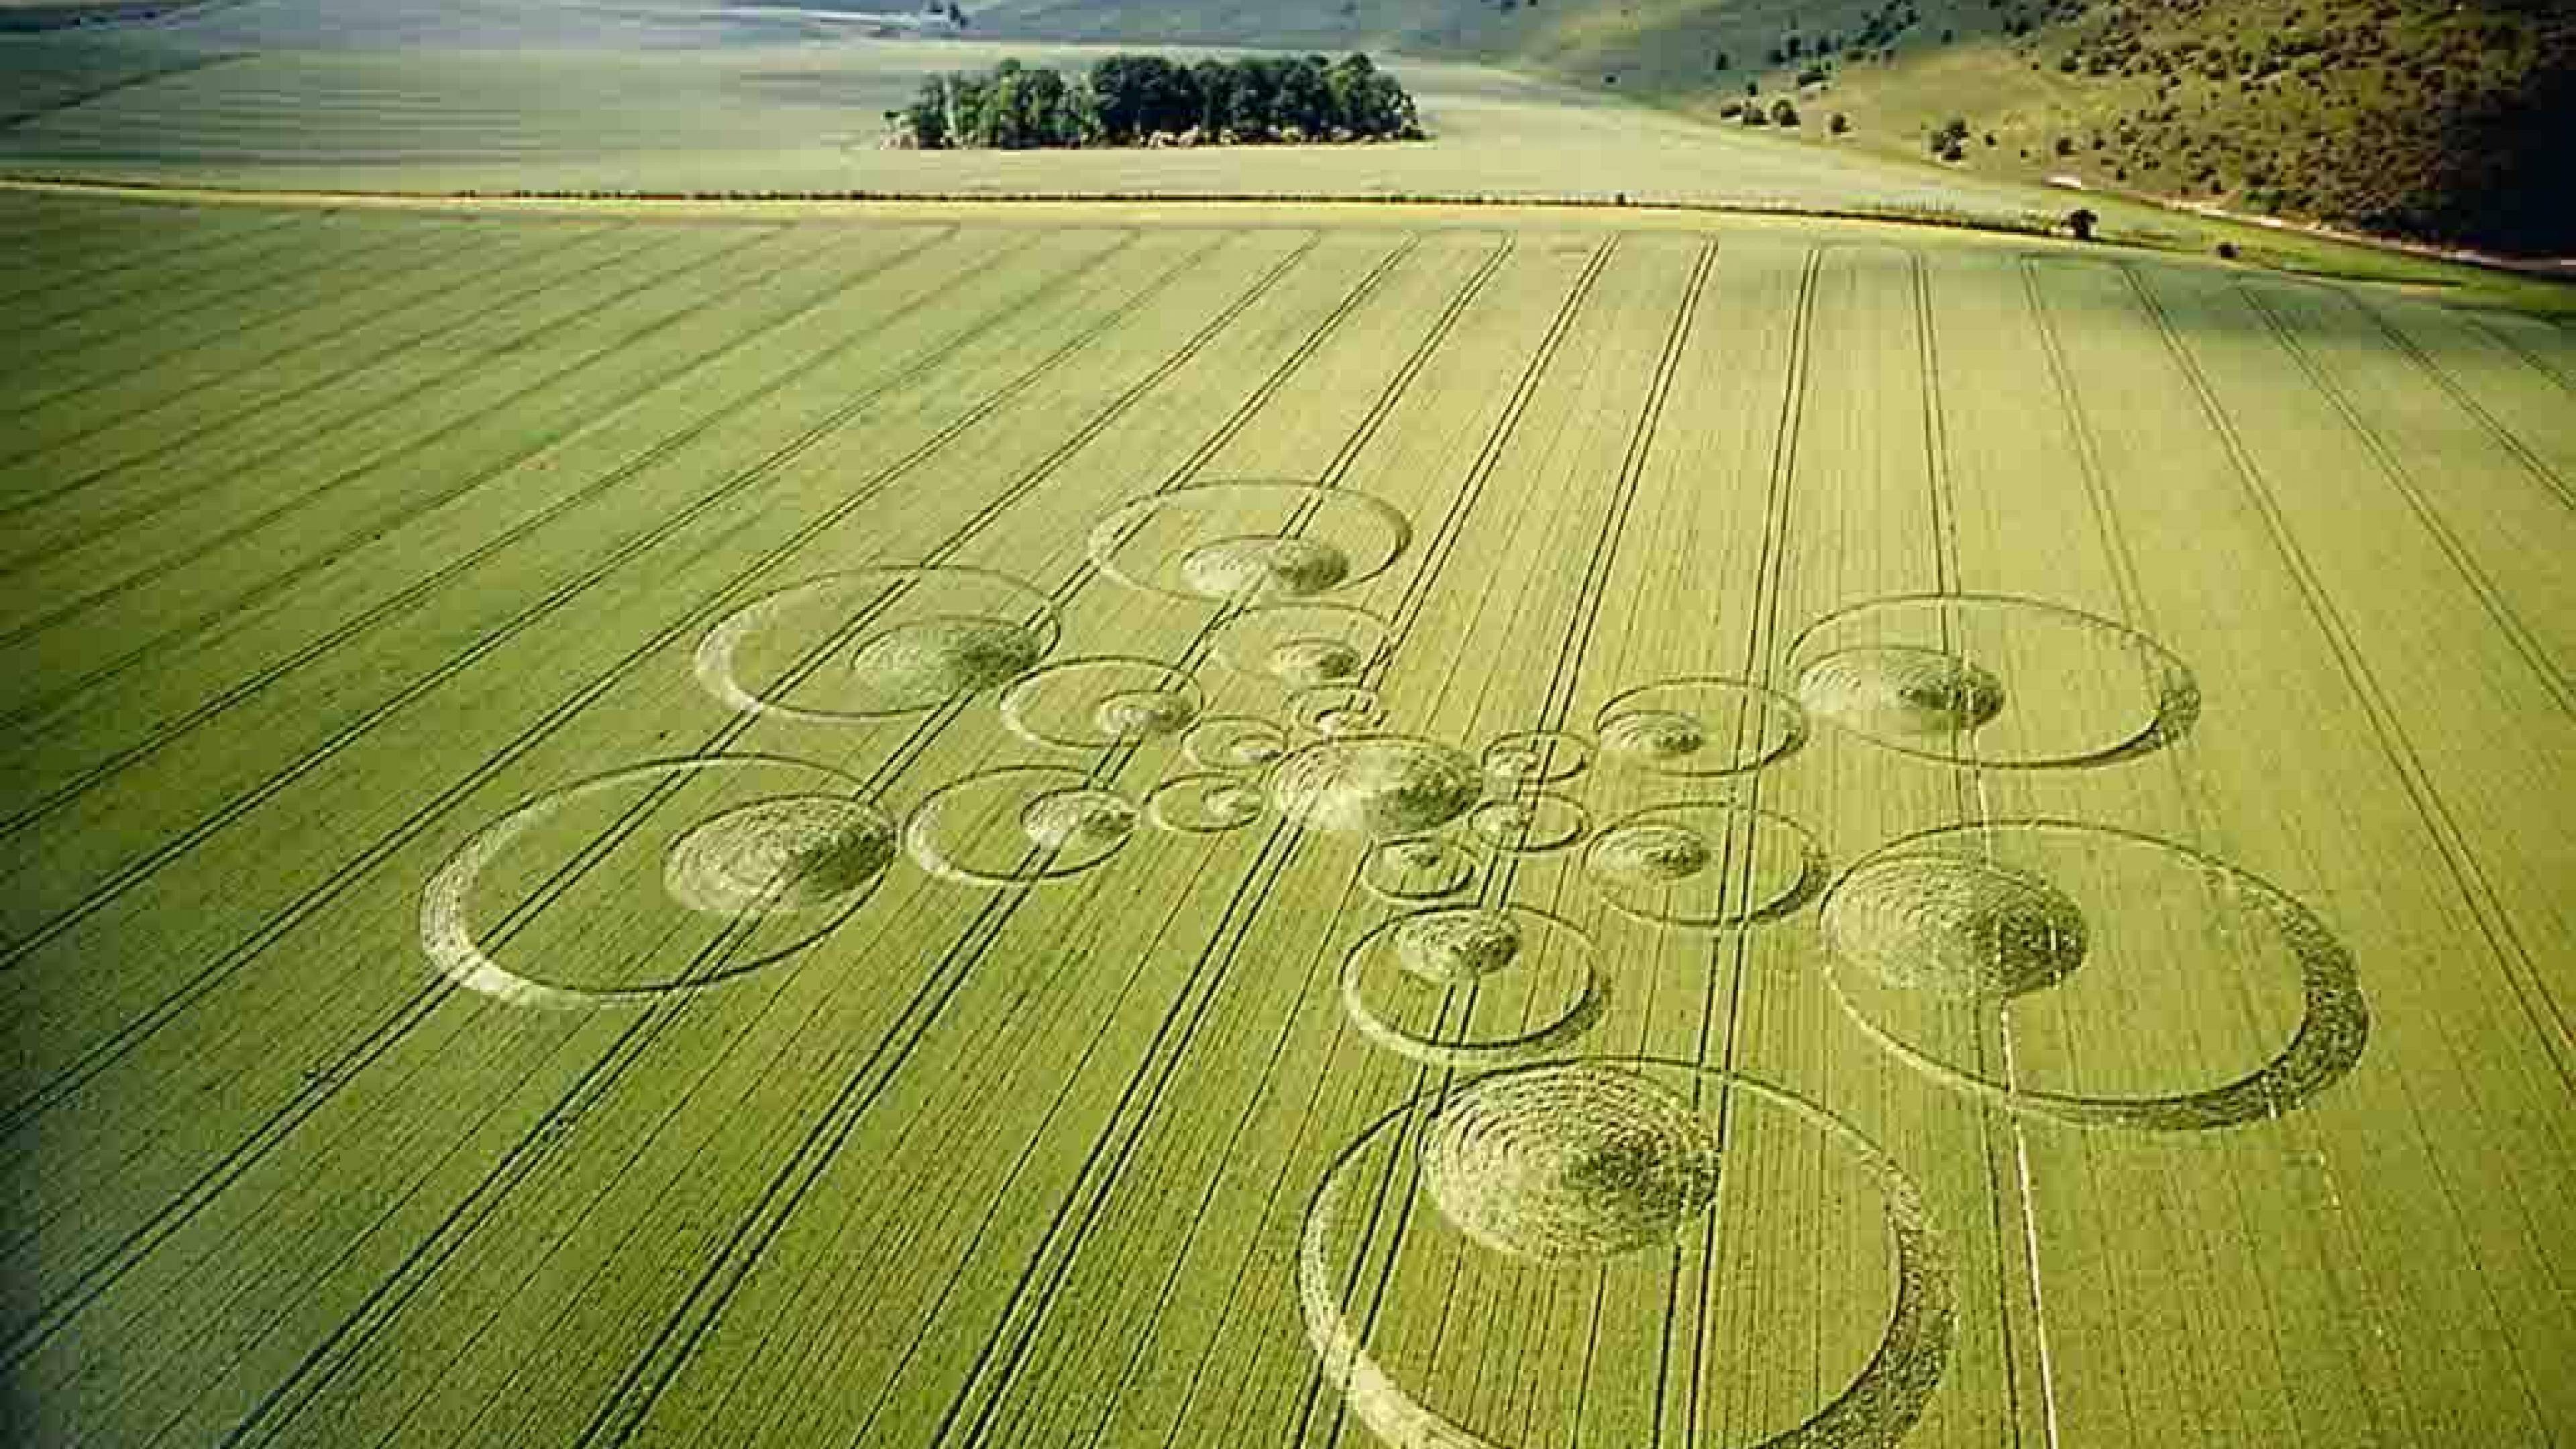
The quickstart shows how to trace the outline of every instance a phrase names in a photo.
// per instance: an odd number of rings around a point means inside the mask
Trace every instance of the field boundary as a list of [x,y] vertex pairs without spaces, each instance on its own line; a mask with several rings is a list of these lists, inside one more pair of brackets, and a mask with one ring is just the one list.
[[[1198,208],[1307,207],[1444,212],[1615,213],[1687,222],[1691,217],[1743,217],[1900,226],[2052,241],[2084,250],[2147,251],[2240,271],[2323,280],[2550,316],[2576,313],[2576,276],[2483,265],[2473,259],[2399,254],[2426,267],[2451,267],[2456,275],[2383,278],[2274,266],[2242,253],[2233,261],[2212,253],[2182,235],[2148,226],[2101,223],[2089,242],[2070,238],[2062,214],[2048,208],[1983,210],[1897,203],[1814,204],[1783,200],[1565,193],[1499,194],[1463,191],[1170,191],[1144,190],[972,191],[845,189],[510,189],[401,192],[358,189],[274,189],[36,173],[0,174],[0,192],[191,204],[483,212],[564,219],[595,207],[697,220],[744,216],[746,208],[838,207],[958,207],[1002,212],[1015,207],[1165,206]],[[2318,239],[2372,251],[2368,242],[2329,237]],[[821,220],[835,213],[789,212],[796,220]],[[2480,295],[2482,282],[2507,292]]]
[[[661,190],[605,189],[522,189],[425,192],[201,186],[32,174],[0,176],[0,191],[165,202],[438,210],[493,207],[538,209],[552,205],[667,207],[678,205],[891,204],[1006,206],[1031,204],[1279,205],[1637,211],[1666,213],[1800,217],[1824,220],[1897,223],[2035,237],[2062,237],[2062,221],[2050,212],[1979,211],[1903,204],[1828,206],[1781,202],[1612,195],[1550,194],[1513,195],[1443,191],[1368,193],[1337,191],[1010,191],[721,189]],[[2154,245],[2148,238],[2113,234],[2114,244]]]

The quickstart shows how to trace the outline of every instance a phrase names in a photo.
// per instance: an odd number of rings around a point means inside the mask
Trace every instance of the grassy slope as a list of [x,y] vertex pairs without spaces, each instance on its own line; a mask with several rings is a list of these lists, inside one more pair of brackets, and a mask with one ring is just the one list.
[[[1919,156],[1932,129],[1955,115],[1971,122],[1967,169],[2028,179],[2069,171],[2094,183],[2419,236],[2549,253],[2576,250],[2562,137],[2576,109],[2567,85],[2576,60],[2576,23],[2503,0],[2472,6],[2396,0],[2350,15],[2298,0],[2213,4],[2198,0],[1828,0],[1820,5],[1777,0],[1359,0],[1309,6],[1237,0],[1147,10],[1120,0],[1002,0],[981,13],[988,28],[1047,35],[1341,47],[1360,43],[1502,62],[1708,115],[1753,87],[1768,100],[1795,93],[1813,121],[1836,109],[1851,115],[1860,146]],[[1827,83],[1798,86],[1821,37],[1838,40]],[[1799,59],[1772,60],[1792,35],[1802,40]],[[2060,136],[2078,148],[2071,160],[2056,155]]]

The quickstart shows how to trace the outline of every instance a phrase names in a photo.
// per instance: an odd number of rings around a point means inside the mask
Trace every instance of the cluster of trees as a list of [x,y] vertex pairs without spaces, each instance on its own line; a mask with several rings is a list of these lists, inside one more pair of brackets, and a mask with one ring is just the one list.
[[1029,68],[1007,59],[986,75],[942,75],[928,80],[912,106],[886,114],[900,142],[925,150],[957,147],[1022,148],[1419,139],[1422,135],[1414,101],[1391,75],[1377,69],[1368,56],[1355,53],[1335,62],[1320,56],[1201,61],[1189,66],[1155,55],[1118,54],[1100,60],[1086,76],[1070,81],[1052,68]]
[[[1786,128],[1798,127],[1802,120],[1793,103],[1785,98],[1778,98],[1766,109],[1757,98],[1743,102],[1729,101],[1720,107],[1719,118],[1755,127],[1774,125]],[[1836,114],[1835,134],[1841,134],[1848,129],[1848,118]]]

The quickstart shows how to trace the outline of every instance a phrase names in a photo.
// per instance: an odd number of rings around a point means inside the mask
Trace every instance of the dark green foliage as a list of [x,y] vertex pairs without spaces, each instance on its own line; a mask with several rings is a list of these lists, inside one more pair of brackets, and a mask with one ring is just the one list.
[[986,75],[942,75],[926,82],[915,104],[889,117],[902,136],[920,150],[964,146],[1004,149],[1146,144],[1160,137],[1197,143],[1421,138],[1415,103],[1396,80],[1356,52],[1336,62],[1320,56],[1203,60],[1188,67],[1157,55],[1118,54],[1097,62],[1087,77],[1070,82],[1052,68],[1027,68],[1007,58]]
[[1786,128],[1793,128],[1800,125],[1800,117],[1793,104],[1785,97],[1774,102],[1770,112],[1773,124]]
[[2066,224],[2073,237],[2080,241],[2090,241],[2099,220],[2098,214],[2087,208],[2078,207],[2067,215]]
[[2178,194],[2227,198],[2229,205],[2418,238],[2547,255],[2576,249],[2576,3],[2565,0],[2379,0],[2349,7],[2260,0],[2054,0],[2041,9],[2063,72],[2086,77],[2126,114],[2097,165],[2173,175]]

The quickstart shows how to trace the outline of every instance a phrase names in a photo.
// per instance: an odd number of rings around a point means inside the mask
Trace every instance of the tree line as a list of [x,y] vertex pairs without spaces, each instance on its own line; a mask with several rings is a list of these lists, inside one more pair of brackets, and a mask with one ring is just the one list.
[[1355,53],[1335,62],[1321,56],[1208,59],[1187,65],[1156,55],[1117,54],[1104,58],[1070,82],[1059,71],[1006,59],[988,73],[930,77],[911,106],[885,113],[900,143],[924,150],[963,147],[1014,149],[1060,147],[1365,141],[1422,138],[1414,100],[1392,76],[1376,68],[1367,55]]

